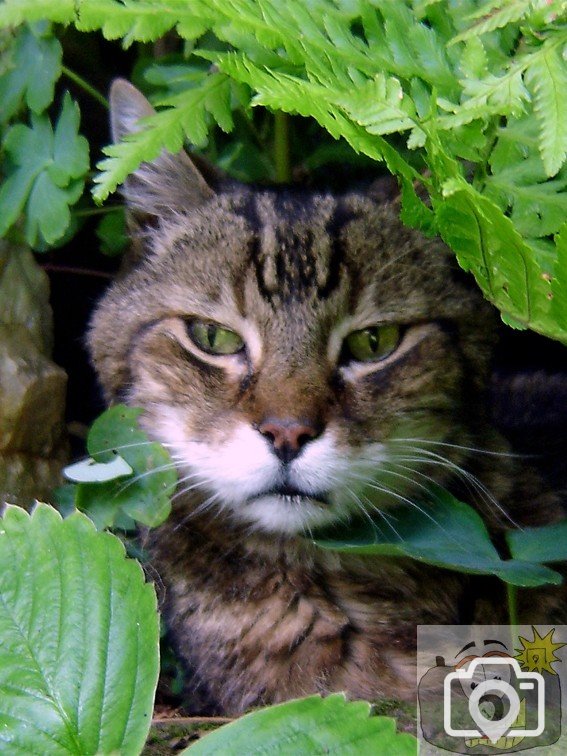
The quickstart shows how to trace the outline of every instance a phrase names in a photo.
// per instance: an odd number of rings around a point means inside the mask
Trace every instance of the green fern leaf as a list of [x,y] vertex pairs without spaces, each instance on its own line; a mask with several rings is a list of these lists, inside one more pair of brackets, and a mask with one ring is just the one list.
[[104,153],[108,156],[97,165],[101,173],[94,178],[97,187],[93,193],[94,201],[101,202],[143,162],[152,161],[164,149],[174,153],[182,148],[186,136],[195,146],[202,146],[206,143],[209,127],[207,120],[208,115],[215,117],[220,126],[228,130],[233,127],[226,93],[229,83],[223,73],[213,73],[204,78],[201,85],[163,100],[161,104],[167,104],[173,106],[146,118],[142,122],[144,128],[130,135],[123,141],[105,148]]
[[416,126],[415,110],[410,98],[405,94],[398,79],[380,74],[376,74],[375,78],[364,86],[354,91],[333,98],[334,102],[346,111],[355,122],[365,127],[370,134],[386,134],[406,130]]
[[[539,148],[546,173],[550,178],[558,172],[565,161],[567,154],[567,67],[554,40],[552,44],[544,44],[536,54],[530,56],[531,62],[527,67],[525,73],[525,81],[533,96],[534,110],[540,126]],[[567,34],[563,34],[565,43],[567,44]]]
[[497,141],[489,160],[490,174],[486,179],[485,194],[498,204],[509,216],[520,233],[529,238],[543,238],[557,232],[567,216],[567,165],[552,181],[548,180],[538,148],[538,126],[534,113],[519,120],[510,120],[507,125],[498,131]]
[[50,0],[5,0],[0,5],[0,27],[16,27],[24,23],[31,23],[47,19],[54,22],[65,24],[72,23],[76,18],[74,0],[58,0],[54,2]]
[[444,110],[452,111],[451,115],[439,116],[438,125],[443,129],[453,129],[477,119],[485,119],[492,115],[518,116],[524,111],[529,100],[529,94],[523,82],[522,66],[516,66],[513,70],[503,76],[488,75],[482,79],[469,80],[465,79],[460,82],[463,88],[463,101],[461,105],[457,105],[439,96],[437,100],[440,107]]
[[546,0],[502,0],[482,5],[479,10],[470,16],[471,20],[480,16],[484,16],[480,21],[474,24],[456,36],[451,40],[450,44],[454,44],[461,41],[472,38],[476,38],[482,35],[496,30],[521,20],[530,13],[534,5],[542,5]]
[[187,38],[194,39],[212,26],[214,18],[207,17],[206,8],[203,17],[198,14],[198,10],[203,8],[203,4],[196,0],[189,5],[183,0],[121,0],[78,0],[76,27],[82,31],[90,31],[101,30],[106,40],[123,39],[125,47],[136,41],[143,42],[154,41],[175,27]]

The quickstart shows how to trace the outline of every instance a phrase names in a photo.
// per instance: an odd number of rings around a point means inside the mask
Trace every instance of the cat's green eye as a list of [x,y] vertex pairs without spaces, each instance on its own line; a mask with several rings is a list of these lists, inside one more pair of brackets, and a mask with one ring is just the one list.
[[244,343],[241,337],[236,333],[217,324],[209,322],[195,320],[188,323],[188,331],[191,338],[197,346],[205,352],[215,355],[231,355],[239,352],[244,348]]
[[385,358],[395,350],[400,342],[401,334],[400,326],[393,324],[373,326],[353,332],[347,336],[345,343],[350,357],[358,361],[365,362],[378,361]]

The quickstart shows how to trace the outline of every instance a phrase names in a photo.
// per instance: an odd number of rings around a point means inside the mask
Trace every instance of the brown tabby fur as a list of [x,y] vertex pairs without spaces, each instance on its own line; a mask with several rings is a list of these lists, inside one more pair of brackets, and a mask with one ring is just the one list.
[[[398,559],[356,558],[319,550],[302,533],[321,520],[346,519],[360,508],[385,510],[417,492],[427,476],[480,507],[496,536],[503,526],[551,521],[561,514],[556,496],[543,492],[534,471],[513,457],[481,454],[474,451],[507,452],[506,444],[486,420],[486,386],[495,330],[495,315],[437,240],[428,240],[399,223],[397,205],[379,189],[333,194],[252,188],[224,181],[211,189],[187,155],[162,156],[129,179],[124,190],[132,211],[134,265],[113,285],[97,308],[89,338],[94,361],[109,401],[123,400],[144,408],[143,424],[150,435],[170,446],[183,478],[170,520],[151,534],[152,570],[163,589],[163,607],[174,642],[191,672],[203,708],[235,714],[251,706],[316,692],[343,690],[353,697],[413,699],[415,624],[505,620],[503,590],[498,581],[480,580]],[[336,479],[351,481],[339,496],[308,505],[306,500],[274,494],[265,482],[254,483],[256,448],[270,456],[269,445],[258,429],[267,417],[308,422],[318,433],[298,459],[320,450],[304,477],[307,493]],[[349,332],[380,322],[404,326],[401,344],[391,356],[367,366],[346,361],[340,343]],[[243,354],[219,357],[201,353],[187,334],[186,322],[195,316],[240,332],[248,346]],[[114,137],[136,128],[136,119],[152,111],[139,93],[124,82],[117,82],[112,92]],[[526,622],[553,618],[553,593],[541,591],[536,602],[530,592],[520,609]],[[470,489],[455,464],[477,477],[498,503]],[[267,491],[266,509],[251,509],[247,490]],[[360,456],[366,460],[355,477],[347,478]],[[380,473],[382,451],[394,464]],[[392,494],[370,488],[376,480]]]

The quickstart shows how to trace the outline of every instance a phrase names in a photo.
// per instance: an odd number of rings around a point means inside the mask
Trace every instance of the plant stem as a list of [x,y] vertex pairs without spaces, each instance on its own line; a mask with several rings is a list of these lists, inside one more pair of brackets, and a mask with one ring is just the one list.
[[64,74],[95,99],[107,109],[109,109],[109,103],[107,99],[84,79],[73,71],[65,66],[62,66],[62,73]]
[[286,113],[277,110],[274,114],[274,148],[275,178],[278,183],[287,183],[291,181],[291,173],[289,143],[289,119]]
[[506,582],[508,615],[509,623],[512,626],[518,626],[519,622],[517,606],[518,587]]
[[72,211],[72,215],[76,217],[86,217],[102,215],[121,209],[122,206],[118,205],[106,205],[108,206],[93,208],[87,208],[75,210]]

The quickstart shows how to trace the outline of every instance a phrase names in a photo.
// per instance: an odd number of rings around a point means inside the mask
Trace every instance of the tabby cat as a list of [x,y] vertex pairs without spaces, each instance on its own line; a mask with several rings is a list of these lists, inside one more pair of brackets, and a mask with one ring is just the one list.
[[[560,512],[555,494],[545,491],[525,461],[514,458],[486,416],[486,389],[496,324],[494,313],[439,241],[427,239],[399,223],[397,202],[384,183],[338,195],[288,189],[254,188],[224,179],[187,156],[162,153],[154,162],[143,164],[124,186],[132,230],[131,264],[98,305],[89,336],[92,357],[109,401],[124,401],[144,408],[142,426],[169,450],[181,476],[172,517],[149,536],[153,571],[162,590],[162,606],[173,640],[192,675],[193,700],[205,710],[235,714],[250,707],[316,692],[344,690],[352,697],[413,699],[416,624],[503,620],[504,595],[501,585],[399,559],[362,559],[318,550],[308,536],[316,527],[371,516],[387,527],[389,508],[419,498],[425,483],[433,480],[480,507],[497,540],[502,527],[553,520]],[[153,112],[144,97],[127,82],[116,81],[111,92],[113,137],[117,139],[136,129],[138,119]],[[548,614],[553,595],[527,593],[520,610],[525,621],[538,621]]]

